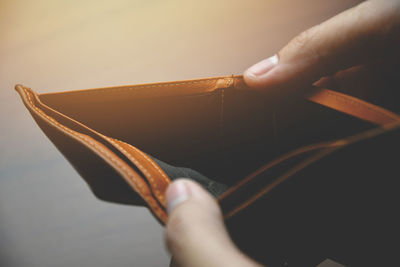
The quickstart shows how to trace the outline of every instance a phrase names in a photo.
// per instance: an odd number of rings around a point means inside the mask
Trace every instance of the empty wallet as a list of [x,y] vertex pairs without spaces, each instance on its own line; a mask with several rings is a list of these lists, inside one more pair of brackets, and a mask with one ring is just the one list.
[[[395,237],[394,232],[398,224],[396,213],[399,194],[395,190],[398,177],[400,118],[396,112],[339,91],[314,87],[309,89],[304,97],[289,100],[262,93],[247,87],[241,76],[221,77],[39,94],[21,84],[15,86],[23,102],[41,129],[78,172],[99,199],[118,203],[146,206],[163,225],[167,220],[165,192],[172,180],[183,177],[195,180],[216,197],[221,207],[232,238],[240,248],[260,262],[278,266],[315,264],[328,257],[352,264],[354,259],[369,252],[372,243],[381,244]],[[379,234],[373,232],[377,227]]]

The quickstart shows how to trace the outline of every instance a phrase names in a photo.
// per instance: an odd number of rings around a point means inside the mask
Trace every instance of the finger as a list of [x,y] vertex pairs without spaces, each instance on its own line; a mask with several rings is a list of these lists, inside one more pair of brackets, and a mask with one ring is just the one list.
[[188,267],[207,266],[258,266],[256,263],[241,253],[235,246],[231,240],[224,225],[222,215],[218,205],[211,195],[207,192],[198,184],[188,180],[181,179],[174,182],[168,189],[166,195],[169,218],[166,227],[166,242],[169,250],[173,256],[175,265]]
[[336,73],[330,76],[325,76],[313,84],[320,88],[337,89],[342,90],[358,88],[365,88],[365,84],[369,82],[370,77],[374,77],[373,72],[368,66],[363,65],[359,65]]
[[277,55],[262,61],[249,68],[244,74],[245,81],[251,87],[285,91],[293,88],[306,87],[312,84],[324,76],[330,75],[353,66],[363,64],[377,59],[385,53],[389,53],[387,49],[395,47],[399,39],[400,18],[399,14],[400,6],[399,1],[377,1],[366,1],[359,5],[340,14],[300,34],[285,46]]

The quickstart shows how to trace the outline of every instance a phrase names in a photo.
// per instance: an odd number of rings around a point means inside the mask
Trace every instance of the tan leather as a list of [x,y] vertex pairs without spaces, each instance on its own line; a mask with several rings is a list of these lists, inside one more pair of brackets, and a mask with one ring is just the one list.
[[351,96],[330,90],[326,89],[316,89],[316,91],[311,95],[307,98],[311,101],[325,106],[342,112],[358,118],[364,120],[368,121],[377,125],[384,126],[389,124],[394,123],[399,121],[399,116],[396,114],[372,104],[370,104],[364,101]]
[[[142,177],[118,157],[103,145],[89,136],[82,134],[67,127],[59,123],[54,119],[48,115],[40,108],[40,101],[38,96],[30,89],[17,84],[16,89],[21,95],[25,104],[29,110],[37,115],[47,123],[80,142],[84,145],[89,147],[92,151],[100,156],[109,164],[118,171],[127,183],[131,185],[134,190],[144,199],[151,209],[162,222],[165,222],[167,217],[165,210],[165,199],[158,194],[159,190],[158,185],[160,184],[151,179],[150,172],[154,170],[151,165],[151,171],[146,171],[147,170],[144,166],[155,163],[147,163],[151,160],[143,160],[144,157],[133,149],[129,148],[125,150],[123,147],[128,147],[128,145],[120,141],[99,134],[88,128],[92,132],[101,136],[116,147],[125,154],[129,155],[131,160],[138,165],[140,169],[144,170],[150,182],[150,185],[154,187],[156,194],[164,204],[164,208],[161,208],[159,203],[153,196],[149,187]],[[159,172],[159,168],[153,168],[155,169]],[[160,176],[164,178],[165,174]]]
[[[178,98],[184,96],[209,96],[216,95],[209,101],[218,101],[221,107],[215,119],[223,121],[225,109],[230,93],[242,91],[249,96],[258,94],[246,86],[241,76],[229,76],[203,79],[103,88],[44,94],[38,95],[31,89],[22,85],[15,85],[17,90],[26,106],[40,126],[49,137],[74,165],[74,152],[64,152],[65,146],[62,142],[69,140],[92,153],[93,157],[99,157],[115,171],[133,190],[145,203],[160,222],[165,223],[167,219],[165,199],[165,192],[171,180],[155,161],[148,156],[146,151],[141,151],[140,148],[90,127],[90,122],[80,121],[62,112],[64,101],[81,108],[83,113],[91,111],[86,109],[84,105],[92,103],[112,102],[119,103],[128,99],[150,99]],[[326,108],[335,110],[377,126],[377,130],[362,131],[354,136],[343,138],[333,141],[319,142],[305,146],[301,144],[292,151],[269,162],[265,162],[265,166],[250,173],[218,199],[223,204],[225,200],[229,207],[224,210],[227,219],[252,204],[255,200],[264,195],[283,181],[290,178],[291,174],[337,149],[346,145],[378,134],[398,126],[400,118],[397,114],[359,99],[337,92],[326,89],[314,88],[311,94],[307,96],[307,100],[320,105]],[[272,182],[266,180],[265,188],[247,189],[247,196],[243,197],[239,202],[234,200],[239,194],[243,196],[241,190],[270,168],[278,165],[288,159],[311,151],[315,151],[302,165],[292,169]],[[103,199],[115,201],[107,198],[107,193],[103,189],[96,193],[95,186],[89,183],[96,195]],[[141,125],[126,125],[122,124],[120,131],[127,131],[131,128],[141,128]],[[146,119],[153,114],[135,114],[143,119],[146,123],[151,124],[151,119]],[[44,102],[52,103],[56,100],[58,108],[51,107]],[[90,172],[91,166],[83,166],[83,173]],[[103,120],[119,120],[112,117]],[[155,133],[162,137],[164,133]],[[131,116],[129,113],[122,116]]]

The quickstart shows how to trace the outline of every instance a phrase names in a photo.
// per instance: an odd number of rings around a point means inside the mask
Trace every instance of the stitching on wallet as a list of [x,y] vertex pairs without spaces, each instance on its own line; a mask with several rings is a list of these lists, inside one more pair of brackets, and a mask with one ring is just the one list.
[[119,140],[120,142],[124,143],[138,152],[143,155],[144,158],[154,167],[155,167],[162,176],[167,183],[168,185],[170,182],[170,181],[169,177],[167,177],[163,170],[160,168],[158,164],[154,163],[154,162],[147,154],[135,147],[123,141]]
[[323,93],[325,93],[343,101],[348,103],[362,107],[370,110],[378,114],[387,118],[394,119],[397,121],[399,121],[400,119],[400,118],[396,116],[397,117],[393,118],[393,116],[386,113],[381,110],[375,108],[364,104],[364,103],[356,101],[351,99],[347,99],[347,98],[340,95],[337,95],[328,91],[323,91]]
[[[131,160],[136,164],[137,164],[140,169],[144,172],[146,176],[148,176],[150,182],[152,187],[154,189],[156,197],[160,199],[160,200],[164,200],[164,196],[161,193],[157,185],[157,183],[155,183],[154,179],[150,172],[136,159],[129,153],[123,148],[110,138],[105,136],[106,139],[108,140],[119,149]],[[125,142],[118,140],[118,141],[123,143],[127,145],[131,148],[138,152],[158,171],[167,183],[168,184],[169,183],[168,179],[165,175],[143,152],[131,145]]]
[[123,148],[115,142],[111,138],[105,137],[106,139],[121,151],[132,161],[138,166],[140,170],[144,172],[144,173],[149,179],[151,183],[155,188],[154,187],[156,197],[158,198],[162,198],[160,192],[156,186],[154,186],[154,180],[151,174],[138,160],[133,157]]
[[126,91],[136,89],[150,88],[159,87],[167,87],[177,85],[188,85],[202,83],[209,83],[217,80],[222,78],[211,78],[209,79],[197,81],[186,81],[182,82],[166,83],[157,84],[141,85],[126,87],[121,88],[121,87],[116,88],[110,87],[112,88],[101,88],[89,90],[79,91],[71,91],[65,93],[72,94],[83,94],[87,93],[91,94],[96,93],[105,93],[117,91]]
[[160,217],[164,217],[163,211],[150,196],[151,195],[146,193],[142,184],[138,183],[134,176],[129,172],[127,171],[126,167],[119,162],[114,159],[108,152],[87,138],[82,136],[61,124],[46,114],[41,110],[34,104],[30,94],[23,86],[23,89],[27,97],[29,104],[38,112],[54,124],[59,127],[63,129],[79,139],[80,139],[90,145],[96,150],[105,156],[114,163],[128,176],[135,186],[136,186],[140,189],[139,191],[142,195],[142,196],[147,202],[157,213]]

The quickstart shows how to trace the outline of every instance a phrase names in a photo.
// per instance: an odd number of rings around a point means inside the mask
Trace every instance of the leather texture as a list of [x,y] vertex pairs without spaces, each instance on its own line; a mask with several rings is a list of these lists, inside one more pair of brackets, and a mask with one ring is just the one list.
[[[332,158],[343,153],[349,158],[361,156],[353,148],[377,140],[388,134],[399,146],[398,131],[400,124],[400,115],[349,95],[323,88],[311,88],[305,99],[284,103],[248,88],[240,75],[191,80],[82,90],[43,94],[38,94],[29,88],[19,84],[15,87],[27,108],[43,131],[86,181],[96,196],[103,200],[127,204],[146,206],[163,225],[167,220],[165,192],[172,180],[158,162],[163,161],[174,166],[180,166],[198,171],[207,177],[229,187],[218,198],[228,225],[235,239],[249,254],[262,261],[259,255],[250,249],[249,241],[240,241],[243,228],[252,228],[248,218],[254,218],[265,212],[280,217],[271,203],[282,202],[282,196],[290,197],[292,191],[286,188],[294,181],[304,181],[298,188],[313,195],[320,185],[314,178],[324,172],[318,167],[336,163]],[[268,258],[275,264],[280,264],[289,255],[296,255],[295,248],[282,245],[270,250],[276,253]],[[316,211],[314,205],[304,212],[310,219],[304,221],[310,225]],[[295,256],[293,262],[314,263]],[[313,179],[300,178],[304,172],[309,172]],[[272,240],[279,243],[275,236],[266,236]],[[296,212],[287,206],[287,212]],[[346,168],[338,164],[338,169]],[[278,219],[273,226],[278,227]]]

